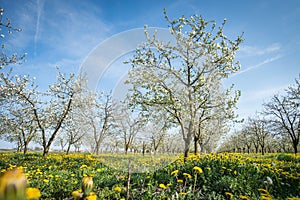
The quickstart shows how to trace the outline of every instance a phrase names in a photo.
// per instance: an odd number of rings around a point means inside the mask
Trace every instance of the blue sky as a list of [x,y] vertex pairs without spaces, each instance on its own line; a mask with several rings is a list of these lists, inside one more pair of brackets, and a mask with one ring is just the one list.
[[[234,82],[236,89],[240,89],[242,93],[237,112],[243,119],[262,109],[262,103],[270,99],[272,95],[282,91],[294,82],[300,71],[300,28],[299,24],[300,18],[300,1],[296,0],[196,0],[175,0],[171,1],[153,0],[93,0],[0,0],[0,6],[5,9],[5,16],[10,18],[14,27],[23,28],[22,32],[7,36],[4,41],[8,50],[21,54],[27,52],[26,62],[19,66],[14,66],[14,74],[28,74],[35,77],[41,89],[46,89],[48,85],[55,81],[56,72],[53,66],[59,66],[63,72],[78,72],[80,67],[95,48],[114,35],[136,28],[143,28],[146,23],[150,27],[167,28],[167,24],[163,16],[163,11],[165,7],[170,18],[177,18],[183,15],[188,16],[195,14],[201,15],[207,20],[214,20],[219,24],[226,18],[225,34],[234,39],[244,31],[244,39],[236,58],[240,61],[242,66],[240,71],[225,81],[226,86]],[[113,79],[116,74],[119,78],[126,74],[126,68],[119,67],[122,62],[122,57],[113,61],[103,80]],[[117,49],[122,47],[116,43],[112,46]]]

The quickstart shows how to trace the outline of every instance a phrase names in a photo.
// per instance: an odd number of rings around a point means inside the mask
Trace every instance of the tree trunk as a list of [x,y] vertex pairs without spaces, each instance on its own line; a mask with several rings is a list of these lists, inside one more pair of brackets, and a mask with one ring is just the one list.
[[21,152],[22,150],[22,143],[20,138],[17,144],[17,152]]
[[28,150],[28,143],[26,141],[24,144],[24,148],[23,153],[26,154]]
[[127,156],[128,153],[129,145],[125,144],[125,153]]
[[189,153],[190,148],[190,144],[191,140],[189,139],[192,137],[187,137],[185,140],[184,156],[184,163],[186,161]]
[[293,143],[294,154],[296,155],[298,151],[297,150],[297,146],[299,142],[299,140],[297,141],[298,140],[294,140]]
[[199,138],[195,136],[194,137],[194,154],[197,155],[198,151],[198,144]]
[[49,147],[44,147],[43,154],[43,158],[46,159],[49,152]]
[[263,156],[265,152],[264,146],[261,146],[261,152]]
[[98,156],[100,150],[100,146],[99,142],[96,142],[95,152]]
[[69,143],[67,149],[66,154],[68,155],[70,151],[71,143]]

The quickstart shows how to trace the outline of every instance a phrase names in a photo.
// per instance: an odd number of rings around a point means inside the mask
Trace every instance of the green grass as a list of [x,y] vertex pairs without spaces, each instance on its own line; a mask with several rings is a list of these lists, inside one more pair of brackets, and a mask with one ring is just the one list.
[[69,155],[59,154],[50,154],[46,160],[42,159],[42,155],[38,153],[32,153],[26,154],[2,152],[0,155],[0,167],[1,173],[17,167],[22,167],[28,179],[28,186],[39,188],[42,194],[41,199],[62,199],[70,197],[72,192],[81,188],[81,181],[84,176],[92,176],[94,183],[93,191],[97,194],[98,199],[126,199],[128,178],[128,165],[130,170],[130,187],[129,191],[130,199],[260,199],[264,197],[266,199],[287,199],[293,197],[300,197],[300,174],[299,155],[287,154],[267,154],[264,156],[257,154],[203,154],[195,156],[190,156],[188,160],[184,163],[183,158],[176,155],[158,155],[155,157],[148,155],[144,157],[141,155],[123,155],[105,154],[101,155],[81,154],[73,154]]

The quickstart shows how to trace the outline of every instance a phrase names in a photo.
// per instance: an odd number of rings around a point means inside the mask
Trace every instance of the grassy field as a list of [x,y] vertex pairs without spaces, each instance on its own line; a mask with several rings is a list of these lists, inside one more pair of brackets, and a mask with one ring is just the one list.
[[105,154],[101,155],[83,154],[50,154],[46,160],[42,159],[42,155],[38,153],[29,153],[25,155],[17,153],[4,152],[0,154],[0,169],[2,174],[14,168],[21,168],[26,175],[28,187],[38,188],[41,192],[41,199],[64,199],[72,197],[80,188],[84,177],[92,177],[94,183],[92,191],[97,195],[97,199],[215,199],[300,199],[300,155],[286,154],[267,154],[263,156],[256,154],[243,154],[231,153],[209,154],[191,155],[185,163],[182,157],[177,155],[146,155],[130,154],[126,156],[122,154]]

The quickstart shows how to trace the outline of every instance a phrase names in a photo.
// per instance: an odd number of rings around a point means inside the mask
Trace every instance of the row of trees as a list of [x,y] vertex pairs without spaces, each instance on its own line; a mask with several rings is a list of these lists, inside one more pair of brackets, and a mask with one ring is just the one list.
[[[188,18],[183,16],[177,19],[171,20],[164,10],[164,17],[169,25],[170,33],[175,39],[175,43],[157,40],[156,34],[150,36],[145,28],[146,42],[138,48],[132,58],[128,62],[133,66],[129,72],[129,78],[126,82],[131,88],[126,99],[115,103],[110,94],[95,94],[87,89],[85,78],[71,73],[65,74],[58,70],[56,82],[45,91],[39,91],[34,79],[28,76],[13,76],[11,71],[7,73],[2,72],[0,78],[0,86],[1,124],[0,133],[2,138],[17,143],[18,148],[26,153],[29,143],[33,141],[42,147],[45,158],[54,143],[69,152],[72,146],[77,149],[83,146],[96,154],[103,150],[118,151],[122,149],[126,154],[129,150],[142,151],[161,151],[166,152],[183,151],[186,158],[193,147],[194,153],[201,151],[211,151],[216,145],[220,138],[229,131],[228,123],[236,119],[234,109],[241,92],[233,89],[233,85],[228,88],[223,88],[222,81],[240,69],[239,61],[235,61],[235,54],[242,40],[240,35],[233,41],[223,34],[223,30],[226,20],[218,28],[214,21],[206,21],[200,16],[194,15]],[[221,150],[237,150],[262,152],[271,151],[275,148],[285,151],[292,147],[297,154],[299,143],[299,93],[299,78],[294,85],[289,87],[284,95],[275,95],[268,103],[264,104],[264,110],[259,114],[248,119],[240,131],[238,131],[222,145]],[[5,38],[6,33],[10,34],[22,30],[14,28],[8,18],[2,19],[4,11],[0,8],[1,39]],[[11,64],[20,63],[23,57],[16,54],[7,55],[2,43],[1,64],[1,69]]]
[[[241,35],[233,41],[223,34],[223,30],[226,20],[218,28],[214,21],[206,21],[200,16],[194,15],[188,18],[183,16],[177,19],[171,20],[164,10],[164,15],[175,43],[158,40],[155,34],[150,36],[146,29],[146,41],[135,53],[128,62],[132,65],[127,82],[131,87],[127,98],[120,103],[114,102],[111,96],[106,94],[98,95],[87,90],[84,78],[70,74],[64,74],[59,71],[56,82],[45,91],[38,91],[38,87],[29,76],[14,76],[5,73],[1,74],[0,102],[2,107],[1,114],[1,136],[12,141],[17,141],[19,145],[26,152],[29,142],[34,141],[42,146],[45,158],[55,140],[62,148],[67,147],[68,151],[74,145],[78,147],[82,144],[90,146],[93,152],[99,153],[104,144],[109,144],[110,148],[119,149],[119,141],[124,144],[122,148],[126,152],[135,147],[145,152],[147,147],[155,151],[159,149],[166,151],[184,150],[184,156],[187,157],[193,143],[195,154],[200,146],[201,151],[213,149],[220,137],[228,131],[227,123],[235,119],[234,109],[241,92],[233,90],[233,86],[223,89],[222,81],[239,70],[240,65],[235,59],[235,54],[242,40]],[[179,133],[181,139],[177,138]]]
[[1,74],[0,81],[1,103],[2,107],[1,114],[1,129],[0,127],[1,138],[17,144],[18,151],[27,152],[29,144],[32,143],[42,147],[44,158],[49,152],[50,148],[54,145],[61,147],[61,150],[69,152],[72,146],[76,149],[86,150],[97,154],[103,151],[115,152],[124,151],[126,154],[128,151],[143,152],[149,151],[158,152],[178,152],[183,150],[177,132],[173,133],[167,133],[168,125],[162,112],[156,112],[155,116],[145,116],[132,110],[129,106],[128,100],[119,103],[113,102],[111,95],[103,93],[99,95],[87,90],[85,86],[86,81],[81,77],[77,77],[73,74],[66,75],[58,71],[57,82],[49,87],[46,92],[38,91],[34,79],[25,76],[21,77]]
[[281,94],[274,95],[267,103],[263,104],[263,111],[253,117],[250,117],[243,126],[241,130],[232,135],[223,145],[220,149],[225,151],[232,150],[244,151],[248,152],[252,151],[259,152],[259,151],[263,154],[266,152],[290,152],[292,151],[296,154],[299,148],[300,124],[300,75],[295,81],[295,83],[286,89],[284,93],[280,95]]

